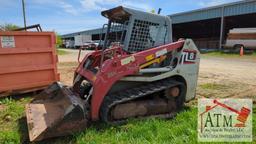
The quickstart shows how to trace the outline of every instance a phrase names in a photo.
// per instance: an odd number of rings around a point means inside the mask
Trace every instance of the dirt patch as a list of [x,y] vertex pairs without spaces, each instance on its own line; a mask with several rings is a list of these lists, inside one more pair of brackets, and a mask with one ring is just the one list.
[[[73,78],[75,70],[78,65],[78,60],[79,50],[77,49],[61,49],[67,53],[68,54],[63,55],[59,55],[58,58],[59,59],[58,70],[60,74],[60,81],[65,84],[71,86],[73,82]],[[83,50],[81,52],[80,61],[82,60],[87,53],[91,52],[93,51]]]
[[65,84],[71,86],[73,81],[74,73],[78,64],[77,62],[62,62],[64,63],[60,63],[58,66],[58,70],[60,74],[60,81]]
[[206,58],[202,58],[201,60],[199,74],[197,92],[197,97],[221,98],[233,97],[246,98],[251,98],[255,100],[256,94],[256,63],[254,59],[247,59],[235,58],[237,59],[231,58],[220,58],[208,57]]
[[[60,49],[65,52],[67,53],[64,55],[60,55],[58,56],[59,62],[77,62],[78,60],[79,50],[77,49]],[[87,50],[82,50],[81,53],[80,57],[81,59],[88,53],[93,51]]]
[[216,58],[210,57],[212,58],[205,58],[201,59],[200,65],[199,82],[203,82],[203,83],[207,82],[210,83],[214,82],[221,83],[227,81],[231,81],[238,82],[242,84],[245,84],[256,85],[256,80],[255,82],[256,76],[256,63],[252,60],[235,59],[223,58]]

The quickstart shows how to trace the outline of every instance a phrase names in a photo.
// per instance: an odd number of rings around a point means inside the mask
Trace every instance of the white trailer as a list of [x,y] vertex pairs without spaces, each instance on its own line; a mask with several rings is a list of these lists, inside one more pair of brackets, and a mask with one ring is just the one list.
[[78,48],[84,45],[85,43],[93,41],[92,40],[92,39],[91,35],[76,35],[74,38],[75,42],[74,45],[77,49]]
[[66,40],[65,43],[65,47],[68,48],[74,48],[74,40]]
[[247,50],[256,50],[256,28],[234,28],[229,31],[227,39],[225,44],[224,47],[231,50],[235,52],[239,51],[241,47],[242,47]]

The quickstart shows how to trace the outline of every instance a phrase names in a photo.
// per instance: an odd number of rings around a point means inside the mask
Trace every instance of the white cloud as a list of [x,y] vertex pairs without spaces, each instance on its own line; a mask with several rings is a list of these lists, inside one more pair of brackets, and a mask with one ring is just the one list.
[[120,5],[124,6],[141,10],[146,11],[151,11],[153,8],[143,0],[79,0],[79,3],[71,3],[70,1],[64,0],[31,0],[30,2],[35,4],[42,5],[49,5],[58,7],[65,11],[65,12],[73,15],[77,15],[80,13],[84,13],[94,11],[100,11],[115,7]]
[[[40,21],[43,25],[44,30],[54,30],[61,34],[65,34],[75,32],[87,30],[98,28],[101,28],[102,25],[107,22],[104,18],[97,18],[97,20],[93,20],[93,17],[89,17],[86,19],[73,19],[69,21],[68,21],[65,19],[58,18],[54,19],[53,18],[49,20],[50,19],[46,19],[46,18]],[[89,19],[91,20],[86,20]]]
[[80,2],[84,10],[84,11],[88,12],[89,11],[98,10],[102,10],[106,9],[105,7],[109,5],[115,5],[120,3],[122,1],[120,0],[80,0]]
[[76,15],[80,12],[72,6],[72,5],[62,1],[58,2],[60,3],[60,8],[61,6],[64,10],[64,11],[73,15]]
[[121,4],[124,6],[125,6],[141,10],[149,12],[154,9],[153,7],[145,3],[140,2],[136,1],[137,2],[133,1],[126,1]]
[[73,15],[77,15],[79,13],[79,9],[76,9],[73,5],[69,3],[64,0],[34,0],[30,2],[41,5],[50,5],[58,7],[62,9],[66,12]]
[[237,1],[238,0],[205,0],[203,1],[199,1],[198,5],[199,3],[199,6],[203,7],[207,7],[219,5],[226,3]]
[[107,7],[114,7],[120,5],[133,8],[142,10],[147,11],[151,11],[153,8],[149,5],[139,0],[121,0],[80,0],[80,2],[85,12],[97,10],[99,11],[107,9]]

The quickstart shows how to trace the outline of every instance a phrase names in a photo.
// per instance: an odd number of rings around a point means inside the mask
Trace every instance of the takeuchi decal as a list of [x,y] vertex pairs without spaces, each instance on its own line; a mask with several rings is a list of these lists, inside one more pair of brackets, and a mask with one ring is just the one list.
[[180,63],[183,64],[194,64],[196,61],[196,57],[197,51],[191,50],[183,50],[181,59]]

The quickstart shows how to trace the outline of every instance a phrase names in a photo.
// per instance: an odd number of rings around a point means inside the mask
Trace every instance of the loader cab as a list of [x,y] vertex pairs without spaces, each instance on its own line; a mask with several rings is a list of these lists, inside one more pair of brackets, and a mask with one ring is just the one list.
[[143,12],[128,8],[120,6],[115,8],[101,12],[103,16],[109,19],[108,24],[103,26],[103,31],[105,28],[105,35],[103,48],[107,48],[114,43],[119,43],[124,51],[131,53],[135,53],[141,51],[157,46],[172,42],[172,32],[171,21],[169,17],[151,13]]

